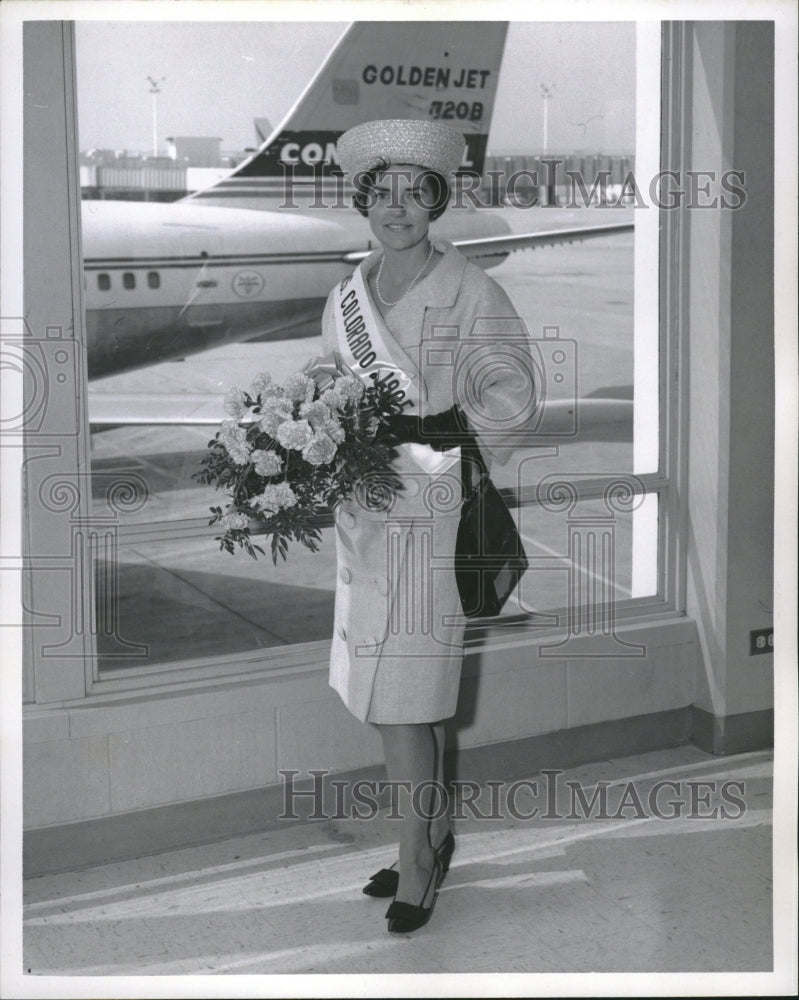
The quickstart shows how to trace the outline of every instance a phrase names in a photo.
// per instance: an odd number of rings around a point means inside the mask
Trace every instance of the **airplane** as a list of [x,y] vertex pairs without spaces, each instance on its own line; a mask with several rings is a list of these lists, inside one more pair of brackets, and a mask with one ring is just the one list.
[[[334,149],[341,132],[362,121],[380,118],[431,118],[446,121],[464,132],[466,149],[456,182],[464,204],[451,208],[430,228],[433,236],[449,239],[480,266],[493,267],[515,250],[595,238],[632,230],[628,223],[513,234],[502,217],[475,209],[468,195],[481,178],[507,29],[507,22],[355,22],[344,32],[300,98],[259,149],[222,180],[175,203],[86,200],[82,206],[88,373],[91,380],[199,352],[232,341],[316,336],[327,292],[374,248],[368,222],[354,211]],[[130,422],[131,414],[119,398],[90,393],[90,420],[95,424]],[[213,422],[209,416],[187,411],[187,398],[164,401],[155,397],[145,410],[169,422]],[[602,408],[592,404],[599,420]]]

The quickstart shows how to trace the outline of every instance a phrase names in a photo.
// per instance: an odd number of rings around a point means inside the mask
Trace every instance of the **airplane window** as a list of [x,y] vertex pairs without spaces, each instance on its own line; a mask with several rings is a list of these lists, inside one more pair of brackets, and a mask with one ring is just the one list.
[[108,291],[111,287],[111,280],[109,275],[105,273],[99,273],[97,276],[97,286],[100,291]]
[[123,275],[123,288],[130,290],[135,289],[136,285],[135,274],[131,272],[125,272]]
[[154,271],[150,271],[147,275],[147,279],[148,287],[152,289],[158,289],[160,286],[160,277],[159,273]]

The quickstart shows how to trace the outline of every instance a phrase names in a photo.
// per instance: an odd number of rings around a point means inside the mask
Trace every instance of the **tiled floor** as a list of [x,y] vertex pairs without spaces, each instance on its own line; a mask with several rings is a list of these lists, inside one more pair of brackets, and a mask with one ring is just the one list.
[[[384,919],[385,903],[360,894],[364,878],[393,859],[392,829],[384,811],[372,821],[347,819],[288,826],[245,837],[76,872],[30,879],[25,886],[25,967],[31,974],[88,975],[311,973],[572,972],[752,972],[772,969],[771,754],[761,751],[727,758],[712,757],[690,746],[574,768],[547,786],[538,774],[538,794],[519,786],[512,816],[505,786],[496,818],[463,817],[456,823],[457,849],[430,923],[411,936],[388,935]],[[607,787],[604,816],[591,816],[565,782],[578,782],[588,801],[598,788]],[[478,809],[489,813],[489,798],[479,798]],[[536,804],[541,815],[524,819]]]

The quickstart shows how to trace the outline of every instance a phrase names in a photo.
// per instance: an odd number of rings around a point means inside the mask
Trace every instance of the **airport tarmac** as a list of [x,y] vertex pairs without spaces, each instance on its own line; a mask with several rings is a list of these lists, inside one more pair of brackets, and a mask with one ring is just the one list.
[[[192,480],[213,430],[207,427],[141,425],[108,429],[92,434],[91,467],[104,478],[132,472],[146,483],[147,500],[141,508],[121,517],[117,555],[97,565],[113,577],[118,603],[116,636],[97,636],[104,670],[328,638],[332,620],[335,555],[331,529],[325,529],[321,550],[315,554],[292,544],[287,562],[273,566],[269,556],[254,562],[245,555],[219,552],[213,529],[203,529],[209,506],[223,502],[223,495]],[[554,330],[573,355],[577,395],[626,391],[633,381],[633,234],[621,235],[515,253],[489,273],[506,289],[534,339]],[[231,386],[247,387],[256,371],[269,370],[279,382],[320,351],[320,337],[277,341],[230,344],[194,356],[95,381],[89,395],[122,393],[209,394],[218,397],[220,421],[225,417],[221,399]],[[633,471],[632,429],[628,424],[587,433],[585,440],[525,450],[491,473],[498,486],[528,485],[557,473],[570,477]],[[568,524],[564,515],[535,507],[517,513],[527,550],[534,562],[508,610],[541,611],[568,603],[568,574],[550,564],[568,550]],[[503,209],[488,210],[502,213],[515,232],[630,221],[632,212],[618,209]],[[614,529],[615,565],[611,587],[614,598],[622,599],[640,591],[641,568],[633,572],[633,515],[617,513]],[[98,475],[95,490],[96,513],[103,513],[105,490]],[[656,515],[636,522],[638,532],[656,530]],[[578,510],[590,515],[590,504],[580,503]],[[651,581],[654,571],[650,566],[642,578]],[[146,524],[159,525],[148,534]]]

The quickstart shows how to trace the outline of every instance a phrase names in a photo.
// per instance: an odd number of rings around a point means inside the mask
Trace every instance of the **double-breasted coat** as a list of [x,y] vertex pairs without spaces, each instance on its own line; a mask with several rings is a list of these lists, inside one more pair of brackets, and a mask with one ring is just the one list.
[[[410,723],[433,722],[454,715],[457,703],[465,622],[455,579],[453,559],[461,505],[460,460],[455,460],[445,472],[430,476],[415,463],[403,445],[395,465],[405,485],[388,511],[371,509],[354,497],[336,509],[337,581],[329,682],[357,718],[375,723]],[[504,290],[449,243],[433,241],[443,255],[436,267],[393,307],[384,321],[375,306],[374,312],[385,339],[392,338],[399,347],[403,370],[415,381],[421,416],[441,412],[458,403],[466,414],[486,460],[506,461],[535,406],[535,389],[526,332]],[[323,353],[338,349],[332,292],[323,314]],[[360,264],[365,277],[381,258],[378,250]]]

